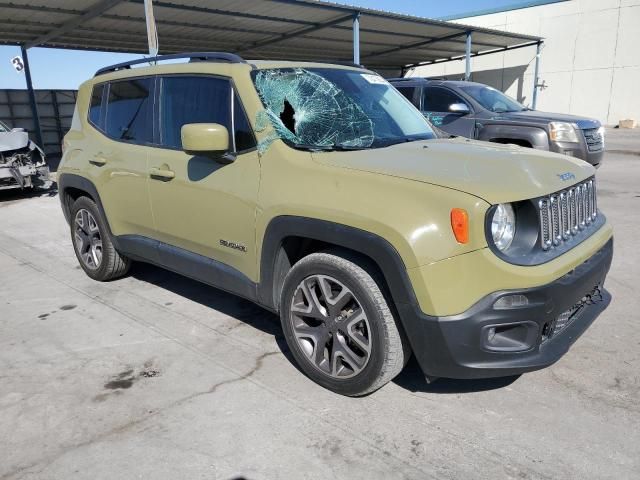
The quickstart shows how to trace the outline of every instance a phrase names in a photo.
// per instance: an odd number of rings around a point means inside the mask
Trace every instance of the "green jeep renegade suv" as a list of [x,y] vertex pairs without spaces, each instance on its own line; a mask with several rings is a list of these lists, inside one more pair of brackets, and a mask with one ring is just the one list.
[[[613,252],[612,228],[596,205],[595,168],[580,160],[519,147],[439,138],[421,114],[381,76],[359,67],[293,62],[247,61],[228,53],[195,53],[160,57],[153,66],[130,68],[149,59],[104,68],[81,86],[58,177],[60,197],[80,265],[91,278],[103,281],[125,275],[132,261],[150,262],[251,300],[280,315],[285,337],[298,366],[316,382],[340,394],[362,395],[381,387],[400,372],[412,352],[427,377],[477,378],[518,374],[546,367],[559,359],[607,306],[611,297],[603,286]],[[157,64],[178,57],[191,60],[184,63]]]

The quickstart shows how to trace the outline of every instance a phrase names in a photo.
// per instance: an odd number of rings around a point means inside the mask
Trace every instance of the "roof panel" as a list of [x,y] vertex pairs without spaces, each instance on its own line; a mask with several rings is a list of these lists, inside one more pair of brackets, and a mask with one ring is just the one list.
[[[379,69],[394,69],[422,62],[440,61],[464,55],[466,33],[472,31],[473,53],[537,43],[540,38],[351,6],[311,0],[154,0],[154,12],[158,28],[161,53],[200,50],[219,50],[236,52],[248,58],[270,58],[304,60],[347,61],[352,58],[352,17],[360,11],[361,62]],[[59,0],[52,2],[45,0],[0,0],[0,43],[21,43],[40,46],[145,53],[147,49],[144,0]]]

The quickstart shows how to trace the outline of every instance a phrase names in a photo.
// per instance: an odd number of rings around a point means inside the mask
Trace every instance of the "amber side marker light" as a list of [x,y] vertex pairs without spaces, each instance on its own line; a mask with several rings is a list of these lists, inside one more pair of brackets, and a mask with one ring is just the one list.
[[464,244],[468,243],[469,239],[469,229],[468,214],[466,210],[458,208],[453,208],[451,211],[451,225],[454,235],[458,243]]

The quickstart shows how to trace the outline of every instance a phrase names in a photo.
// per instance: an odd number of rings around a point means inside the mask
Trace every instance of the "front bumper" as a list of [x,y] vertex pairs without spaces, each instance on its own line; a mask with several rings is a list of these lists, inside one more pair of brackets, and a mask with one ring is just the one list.
[[[425,375],[432,377],[467,378],[482,378],[514,375],[543,368],[552,364],[561,358],[611,301],[611,296],[603,287],[604,281],[610,267],[613,253],[613,239],[610,239],[600,250],[569,273],[546,285],[527,289],[498,291],[486,296],[462,314],[444,317],[434,317],[422,313],[418,307],[410,304],[397,305],[402,317],[413,321],[403,321],[416,357]],[[494,308],[495,302],[502,297],[510,295],[525,295],[528,300],[528,305],[499,309]],[[573,307],[580,308],[572,318],[567,318]],[[553,329],[561,323],[564,328]]]

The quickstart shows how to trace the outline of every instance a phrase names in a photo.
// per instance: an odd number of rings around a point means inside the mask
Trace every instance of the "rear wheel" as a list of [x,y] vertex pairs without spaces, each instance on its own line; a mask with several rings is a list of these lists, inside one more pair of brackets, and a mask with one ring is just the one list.
[[110,239],[106,224],[95,203],[89,197],[81,197],[73,203],[71,210],[71,235],[75,253],[80,265],[88,276],[96,280],[107,281],[120,277],[126,274],[130,266],[131,261],[118,253]]
[[311,379],[334,392],[351,396],[365,395],[378,389],[395,377],[402,369],[409,352],[379,286],[367,271],[351,260],[334,253],[313,253],[295,264],[285,278],[281,300],[281,320],[287,342],[298,365]]

